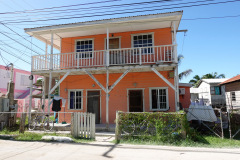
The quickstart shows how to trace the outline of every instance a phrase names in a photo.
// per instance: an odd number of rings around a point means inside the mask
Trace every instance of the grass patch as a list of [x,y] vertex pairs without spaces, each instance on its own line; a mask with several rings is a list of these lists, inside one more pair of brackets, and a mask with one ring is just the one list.
[[199,136],[194,139],[195,140],[189,138],[183,139],[174,139],[176,140],[171,139],[166,141],[162,141],[160,140],[155,136],[145,136],[127,137],[123,138],[120,142],[120,143],[131,144],[137,144],[142,145],[140,144],[149,145],[162,145],[173,146],[192,147],[199,147],[218,148],[240,148],[240,140],[233,140],[226,138],[223,139],[215,136],[205,135],[201,136]]
[[74,143],[86,143],[94,141],[93,139],[76,138],[74,137],[70,134],[66,134],[50,133],[39,133],[27,132],[26,130],[24,134],[20,133],[19,132],[19,125],[16,125],[16,126],[8,128],[6,128],[1,131],[0,130],[0,135],[7,135],[5,136],[0,136],[0,139],[13,139],[19,141],[43,141],[42,138],[44,136],[57,136],[68,137],[72,138]]

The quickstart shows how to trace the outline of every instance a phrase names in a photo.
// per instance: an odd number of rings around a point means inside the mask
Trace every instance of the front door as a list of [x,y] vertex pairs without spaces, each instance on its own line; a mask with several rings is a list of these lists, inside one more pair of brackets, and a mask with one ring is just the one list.
[[87,94],[87,112],[92,113],[94,113],[96,117],[95,118],[96,125],[97,124],[101,123],[100,122],[100,91],[88,91]]
[[110,64],[121,64],[121,57],[120,59],[121,54],[119,50],[113,50],[115,49],[119,49],[120,47],[120,39],[118,38],[110,38],[109,41],[109,45],[110,53],[109,51],[110,57],[109,56],[110,60]]
[[141,90],[129,90],[129,112],[143,112],[143,91]]

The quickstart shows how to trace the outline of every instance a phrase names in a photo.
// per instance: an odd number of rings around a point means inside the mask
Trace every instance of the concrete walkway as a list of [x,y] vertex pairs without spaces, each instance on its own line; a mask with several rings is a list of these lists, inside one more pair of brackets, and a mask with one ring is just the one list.
[[106,137],[97,137],[96,141],[91,143],[76,144],[72,143],[66,143],[44,142],[29,142],[0,140],[0,160],[34,160],[32,159],[41,160],[45,159],[64,160],[76,159],[91,160],[113,159],[130,160],[147,160],[145,159],[153,160],[157,159],[158,160],[209,160],[240,160],[240,149],[221,149],[201,148],[179,147],[158,146],[150,145],[138,145],[116,144],[110,143],[114,138],[110,136]]

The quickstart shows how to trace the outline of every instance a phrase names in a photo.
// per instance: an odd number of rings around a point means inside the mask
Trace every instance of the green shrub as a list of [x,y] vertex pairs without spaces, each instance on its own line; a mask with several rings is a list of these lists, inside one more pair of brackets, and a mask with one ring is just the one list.
[[186,132],[185,129],[188,128],[186,120],[186,115],[183,113],[175,113],[177,112],[172,113],[154,112],[155,113],[148,112],[145,112],[141,113],[120,113],[119,116],[119,129],[122,131],[123,135],[122,133],[124,139],[130,139],[133,137],[139,136],[145,140],[148,139],[165,142],[163,141],[173,142],[181,139],[186,137],[182,137],[182,133]]

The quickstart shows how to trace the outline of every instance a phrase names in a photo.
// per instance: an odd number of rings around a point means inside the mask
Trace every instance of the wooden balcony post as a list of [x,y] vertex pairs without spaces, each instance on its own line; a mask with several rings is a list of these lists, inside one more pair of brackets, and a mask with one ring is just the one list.
[[142,49],[140,47],[139,50],[139,64],[142,65],[142,51],[141,53]]
[[45,51],[45,69],[47,69],[47,65],[48,59],[47,61],[48,51],[48,45],[46,40],[45,44],[46,42]]
[[177,65],[175,69],[174,70],[175,73],[174,78],[174,82],[176,90],[175,91],[175,99],[176,111],[180,110],[179,109],[179,83],[178,70],[178,61],[177,50],[176,35],[176,23],[174,20],[173,24],[174,32],[173,31],[174,35],[173,37],[174,37],[173,45],[175,46],[173,46],[174,56],[174,62],[177,63]]
[[109,62],[110,64],[109,59],[110,61],[109,56],[109,30],[107,27],[107,46],[106,50],[107,48],[106,55],[106,66],[109,66]]
[[50,62],[49,71],[50,69],[49,78],[49,85],[48,100],[48,113],[50,116],[50,107],[51,93],[50,93],[52,85],[52,76],[53,62],[53,40],[54,36],[52,32],[51,35],[51,49]]
[[173,35],[173,46],[174,44],[173,48],[174,54],[174,59],[175,63],[178,63],[177,53],[177,49],[176,36],[176,23],[177,22],[173,21],[173,30],[174,28]]

